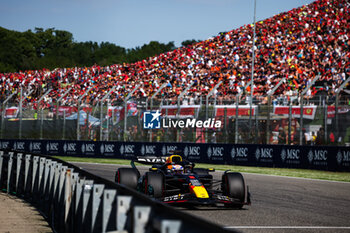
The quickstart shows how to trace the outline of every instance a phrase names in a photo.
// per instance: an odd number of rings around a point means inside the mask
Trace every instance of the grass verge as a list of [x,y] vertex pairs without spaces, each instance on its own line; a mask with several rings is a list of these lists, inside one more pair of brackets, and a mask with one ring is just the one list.
[[[239,166],[231,165],[214,165],[210,164],[196,163],[196,167],[209,168],[214,168],[217,170],[230,170],[238,172],[262,174],[284,176],[295,177],[326,180],[350,182],[350,172],[337,172],[325,171],[302,169],[276,168],[258,167]],[[69,162],[79,162],[94,163],[109,164],[130,165],[130,160],[114,159],[86,158],[58,156],[53,157]]]

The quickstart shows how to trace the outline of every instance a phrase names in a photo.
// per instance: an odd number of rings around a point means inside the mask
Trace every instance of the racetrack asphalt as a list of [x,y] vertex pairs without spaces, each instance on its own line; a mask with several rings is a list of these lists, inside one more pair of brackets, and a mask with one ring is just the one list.
[[[235,209],[226,209],[222,207],[201,207],[188,209],[183,207],[178,207],[178,209],[203,218],[214,223],[243,232],[320,232],[324,233],[333,232],[350,232],[350,183],[307,179],[243,173],[246,182],[249,187],[251,195],[252,205],[246,206],[241,210]],[[94,174],[110,180],[114,181],[115,172],[120,165],[93,164],[83,163],[72,163]],[[213,173],[215,179],[221,179],[222,171],[217,171]],[[140,167],[141,173],[146,171],[148,167]]]

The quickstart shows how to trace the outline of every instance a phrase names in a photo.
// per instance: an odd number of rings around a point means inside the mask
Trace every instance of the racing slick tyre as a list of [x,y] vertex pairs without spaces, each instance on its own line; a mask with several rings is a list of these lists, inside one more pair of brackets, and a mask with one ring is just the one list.
[[116,173],[115,180],[116,183],[122,184],[130,188],[135,189],[136,189],[139,177],[139,174],[137,170],[133,168],[119,168]]
[[238,201],[243,204],[225,204],[225,206],[227,206],[241,209],[245,200],[245,196],[246,190],[244,179],[241,173],[235,172],[227,172],[229,173],[225,173],[222,177],[222,190],[224,194],[230,197],[238,200]]
[[159,198],[163,197],[164,193],[164,175],[161,173],[151,172],[147,172],[145,176],[144,184],[145,192],[146,194],[154,197],[155,198]]

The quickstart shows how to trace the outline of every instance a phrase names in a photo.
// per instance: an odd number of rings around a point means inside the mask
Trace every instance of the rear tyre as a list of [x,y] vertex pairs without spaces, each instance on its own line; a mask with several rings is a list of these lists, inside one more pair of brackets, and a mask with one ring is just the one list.
[[[224,194],[232,198],[237,199],[240,203],[244,203],[246,190],[244,179],[241,173],[235,172],[228,172],[230,173],[225,173],[222,177],[222,190]],[[243,206],[243,204],[225,204],[225,206],[227,206],[241,209]]]
[[126,186],[133,189],[136,189],[139,177],[139,174],[137,170],[133,168],[119,168],[117,171],[115,178],[115,182]]
[[164,181],[165,183],[164,175],[161,173],[151,172],[147,172],[145,176],[144,184],[145,192],[146,194],[154,197],[155,198],[159,198],[163,197],[164,193]]

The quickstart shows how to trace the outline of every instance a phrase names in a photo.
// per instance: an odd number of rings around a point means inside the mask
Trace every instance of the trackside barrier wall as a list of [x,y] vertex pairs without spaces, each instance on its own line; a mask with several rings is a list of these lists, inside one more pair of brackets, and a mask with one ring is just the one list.
[[170,233],[192,232],[196,233],[211,232],[233,232],[194,216],[192,216],[165,205],[133,190],[89,173],[71,164],[48,156],[38,155],[14,151],[0,150],[0,189],[8,193],[14,194],[29,201],[35,205],[47,219],[55,232],[122,232],[145,233],[151,232]]
[[215,164],[227,164],[249,166],[314,169],[336,171],[350,171],[350,147],[326,146],[304,146],[243,144],[235,144],[167,143],[125,142],[91,141],[40,140],[6,140],[0,139],[0,149],[10,149],[18,151],[50,155],[71,156],[83,157],[106,158],[133,159],[136,156],[166,156],[170,155],[175,151],[180,151],[180,154],[185,158],[193,162]]

